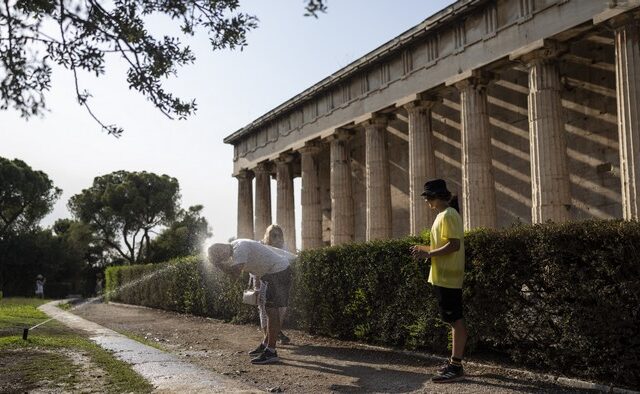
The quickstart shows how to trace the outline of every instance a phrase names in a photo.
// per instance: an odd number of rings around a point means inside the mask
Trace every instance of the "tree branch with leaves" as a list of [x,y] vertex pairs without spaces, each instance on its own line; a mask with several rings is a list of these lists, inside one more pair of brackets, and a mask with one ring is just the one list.
[[[73,76],[76,99],[100,125],[103,130],[115,136],[120,136],[124,130],[119,126],[102,122],[90,103],[91,93],[82,88],[78,71],[84,71],[99,77],[105,74],[107,57],[114,56],[121,58],[128,67],[126,80],[130,88],[143,94],[165,117],[183,119],[193,114],[197,108],[195,100],[179,98],[164,88],[163,83],[167,78],[174,77],[180,67],[194,62],[196,58],[190,48],[182,43],[180,37],[165,35],[159,36],[150,32],[148,22],[150,18],[158,16],[168,17],[177,24],[183,37],[193,36],[201,31],[208,35],[212,50],[244,48],[247,44],[246,37],[248,32],[257,27],[257,17],[239,11],[240,0],[115,0],[111,1],[89,0],[0,0],[0,110],[14,108],[25,118],[43,115],[46,110],[45,94],[51,87],[52,66],[57,65],[69,70]],[[306,15],[317,17],[318,13],[327,11],[324,0],[305,0]]]

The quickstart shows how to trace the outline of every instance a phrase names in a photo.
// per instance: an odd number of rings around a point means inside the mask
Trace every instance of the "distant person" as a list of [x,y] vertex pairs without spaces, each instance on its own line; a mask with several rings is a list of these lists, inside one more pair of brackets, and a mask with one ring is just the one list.
[[297,257],[287,251],[247,239],[239,239],[228,243],[216,243],[209,247],[208,252],[209,261],[224,272],[234,277],[239,277],[243,270],[251,274],[266,284],[265,299],[265,305],[267,320],[267,326],[266,341],[263,341],[264,351],[250,361],[254,364],[266,364],[278,362],[279,358],[276,349],[276,342],[281,326],[279,308],[288,306],[292,275],[290,266]]
[[37,277],[36,282],[36,286],[35,291],[36,297],[43,299],[44,297],[44,286],[46,282],[46,278],[45,278],[40,274],[38,274]]
[[103,275],[100,271],[96,275],[96,282],[95,289],[95,293],[97,297],[101,296],[103,292],[103,286],[104,282]]
[[444,179],[435,179],[425,183],[422,195],[431,209],[437,212],[431,231],[431,246],[417,245],[413,247],[413,256],[420,259],[431,259],[431,267],[428,281],[433,285],[434,292],[438,302],[442,320],[451,325],[453,341],[452,354],[446,365],[440,369],[432,379],[433,383],[446,383],[461,379],[464,375],[462,363],[464,349],[467,338],[467,331],[463,317],[462,289],[465,263],[464,232],[462,219],[459,212],[457,197],[453,197],[447,188]]

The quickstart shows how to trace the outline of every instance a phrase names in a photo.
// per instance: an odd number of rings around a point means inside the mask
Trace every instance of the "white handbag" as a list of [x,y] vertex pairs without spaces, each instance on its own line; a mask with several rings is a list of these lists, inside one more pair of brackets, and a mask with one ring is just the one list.
[[258,305],[259,290],[249,289],[243,291],[243,294],[242,301],[244,304],[253,305]]

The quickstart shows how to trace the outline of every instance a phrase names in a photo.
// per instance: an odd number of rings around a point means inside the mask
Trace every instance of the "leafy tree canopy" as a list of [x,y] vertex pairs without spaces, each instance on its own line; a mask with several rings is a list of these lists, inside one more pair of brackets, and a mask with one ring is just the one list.
[[[42,115],[45,109],[45,93],[51,86],[52,63],[59,65],[73,72],[77,100],[108,133],[118,136],[124,131],[119,127],[102,123],[89,106],[90,93],[82,89],[78,80],[78,71],[85,71],[98,76],[105,74],[106,58],[110,55],[120,56],[128,64],[127,81],[130,88],[141,93],[169,118],[185,118],[196,110],[195,101],[178,98],[163,88],[163,80],[176,74],[177,69],[196,60],[193,52],[180,41],[180,37],[166,35],[162,36],[150,32],[147,22],[151,16],[169,17],[179,26],[183,36],[191,36],[203,29],[208,36],[213,50],[241,48],[246,45],[246,33],[257,26],[257,17],[238,11],[239,0],[116,0],[112,1],[92,0],[4,0],[0,5],[0,109],[15,108],[26,118],[36,115]],[[318,12],[324,12],[326,8],[323,0],[305,0],[307,15],[317,16]]]
[[207,219],[201,216],[202,205],[190,206],[187,210],[180,210],[175,221],[168,227],[161,232],[152,242],[151,253],[149,259],[152,262],[160,262],[167,261],[174,258],[199,254],[203,249],[203,245],[206,239],[212,235],[209,230]]
[[52,228],[55,236],[64,241],[69,254],[72,254],[87,265],[93,267],[100,267],[109,264],[108,256],[108,251],[105,247],[94,234],[90,225],[77,220],[65,218],[56,220]]
[[92,186],[71,198],[67,206],[76,218],[82,222],[90,225],[96,238],[115,251],[128,262],[133,264],[142,261],[149,252],[151,242],[150,235],[155,228],[171,224],[178,212],[178,204],[180,197],[178,180],[172,177],[145,172],[118,171],[95,178]]
[[0,241],[9,235],[29,231],[35,228],[43,217],[49,213],[62,192],[62,190],[54,186],[53,182],[49,178],[46,173],[32,169],[29,165],[18,159],[10,160],[0,157]]

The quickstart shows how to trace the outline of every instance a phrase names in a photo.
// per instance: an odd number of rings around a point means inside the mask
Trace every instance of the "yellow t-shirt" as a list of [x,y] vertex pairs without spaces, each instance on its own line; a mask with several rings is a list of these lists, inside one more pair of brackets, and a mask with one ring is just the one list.
[[431,267],[428,281],[434,285],[449,288],[462,288],[465,263],[464,240],[464,234],[462,218],[454,208],[449,207],[438,214],[432,226],[431,233],[431,250],[437,249],[445,245],[450,238],[460,240],[460,250],[446,255],[431,257]]

